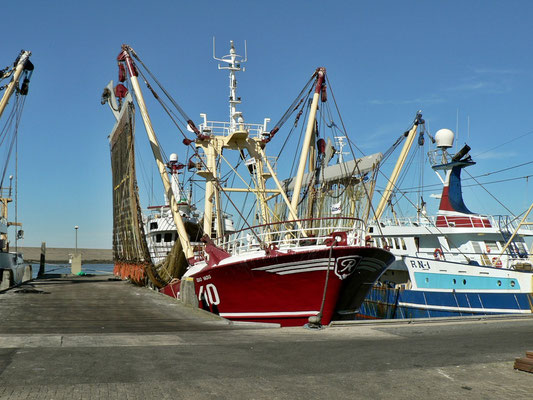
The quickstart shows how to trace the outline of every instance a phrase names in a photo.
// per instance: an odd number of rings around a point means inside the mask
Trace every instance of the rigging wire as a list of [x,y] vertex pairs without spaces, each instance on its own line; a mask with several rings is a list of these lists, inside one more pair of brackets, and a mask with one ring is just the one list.
[[[327,75],[326,76],[326,81],[329,87],[335,107],[337,111],[338,116],[342,126],[342,131],[348,139],[348,134],[335,97],[331,83]],[[366,196],[368,200],[369,207],[373,215],[375,216],[375,210],[372,204],[370,193],[368,191],[367,185],[362,184]],[[354,144],[349,140],[347,140],[351,153],[355,154],[353,148],[355,148],[362,153],[362,151]],[[363,176],[359,168],[359,163],[356,162],[355,165],[359,176]],[[383,235],[380,224],[378,222],[377,226],[379,231],[381,235]]]
[[11,142],[8,148],[5,162],[3,168],[2,172],[2,176],[0,180],[0,186],[2,188],[5,177],[12,152],[18,133],[18,129],[19,125],[26,99],[25,96],[19,96],[17,95],[15,104],[6,123],[4,132],[1,134],[3,135],[2,142],[7,136],[14,123],[14,128],[12,132]]
[[[149,84],[144,74],[140,70],[139,73],[142,76],[145,83],[156,99],[160,104],[179,131],[187,141],[188,139],[183,131],[179,126],[175,118],[173,118],[174,113],[172,113],[168,106],[163,102],[161,98]],[[220,191],[222,191],[226,197],[227,201],[230,202],[238,214],[242,214],[240,210],[228,194],[224,189],[219,179],[215,179],[214,181]],[[171,97],[166,93],[165,93],[170,100],[184,118],[187,118],[186,114],[183,111]],[[191,147],[198,158],[207,170],[208,169],[199,154],[196,148]],[[146,68],[142,62],[139,58],[133,51],[130,47],[128,51],[131,51],[135,58],[138,59],[141,64],[145,68]],[[254,235],[259,241],[261,244],[262,240],[253,229],[250,229]],[[248,228],[252,228],[246,221],[243,221],[247,224]],[[192,146],[192,142],[190,142],[188,146]],[[161,89],[165,92],[167,90]]]
[[496,149],[501,149],[502,146],[506,145],[524,137],[528,136],[532,134],[533,134],[533,130],[525,133],[508,141],[489,149],[484,151],[480,153],[475,154],[475,157],[477,157],[481,155],[489,152]]

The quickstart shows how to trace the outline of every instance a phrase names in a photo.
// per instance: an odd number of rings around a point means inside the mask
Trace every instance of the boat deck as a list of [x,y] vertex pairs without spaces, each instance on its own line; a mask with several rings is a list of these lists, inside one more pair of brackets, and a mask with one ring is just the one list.
[[232,324],[221,318],[183,305],[170,297],[114,279],[111,275],[72,277],[46,275],[45,279],[35,280],[0,294],[0,399],[125,399],[187,399],[192,398],[249,399],[349,398],[442,399],[467,397],[471,399],[494,398],[530,399],[533,375],[512,369],[514,361],[533,348],[533,318],[492,318],[431,322],[344,323],[319,330],[300,328],[273,328],[267,325]]

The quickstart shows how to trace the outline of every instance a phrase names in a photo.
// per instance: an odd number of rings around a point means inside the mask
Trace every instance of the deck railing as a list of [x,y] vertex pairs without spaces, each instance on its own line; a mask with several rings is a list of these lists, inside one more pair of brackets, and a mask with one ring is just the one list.
[[293,221],[285,221],[255,226],[243,229],[215,240],[215,244],[230,253],[234,255],[263,248],[269,248],[288,249],[296,247],[326,244],[325,240],[332,238],[331,234],[335,232],[346,232],[347,244],[364,246],[366,228],[364,222],[358,218],[338,217],[321,218],[304,219]]
[[[431,226],[436,227],[436,216],[428,216],[420,218],[414,217],[409,217],[393,219],[390,218],[381,220],[382,224],[393,226]],[[519,223],[519,220],[511,220],[508,216],[492,215],[474,215],[469,218],[475,218],[477,223],[478,218],[488,219],[492,227],[498,229],[505,229],[512,232],[516,229]],[[520,230],[528,231],[533,234],[533,225],[523,225]],[[506,222],[504,226],[501,225],[502,218],[504,218]],[[474,225],[473,221],[471,225]]]
[[[217,121],[207,121],[204,123],[200,124],[200,129],[203,134],[213,134],[219,136],[227,136],[232,132],[232,128],[229,122]],[[249,131],[250,136],[254,137],[261,138],[265,132],[265,128],[264,124],[253,124],[246,123],[242,124],[237,124],[238,129],[242,131]]]

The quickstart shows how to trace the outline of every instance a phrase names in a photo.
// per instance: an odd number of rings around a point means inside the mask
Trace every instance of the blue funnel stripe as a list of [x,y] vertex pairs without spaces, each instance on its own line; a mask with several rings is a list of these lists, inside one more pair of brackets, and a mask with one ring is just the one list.
[[473,214],[466,206],[463,199],[462,195],[461,174],[462,166],[454,166],[451,171],[449,182],[449,199],[452,209],[458,212],[469,214]]

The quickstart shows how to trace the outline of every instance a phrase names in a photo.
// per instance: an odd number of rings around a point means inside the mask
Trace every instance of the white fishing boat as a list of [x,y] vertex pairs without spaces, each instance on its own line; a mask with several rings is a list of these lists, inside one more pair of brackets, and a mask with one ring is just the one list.
[[484,215],[470,211],[465,204],[462,196],[461,175],[462,170],[475,164],[469,153],[470,148],[466,145],[456,154],[450,153],[454,140],[454,133],[447,129],[441,129],[435,134],[436,149],[428,153],[430,163],[443,185],[438,211],[435,216],[428,215],[423,202],[418,202],[417,215],[412,218],[383,217],[383,213],[397,187],[398,176],[418,130],[424,135],[424,122],[419,114],[407,136],[406,142],[379,204],[376,209],[376,219],[380,221],[368,227],[372,243],[377,246],[388,249],[395,255],[396,260],[371,291],[358,314],[358,318],[416,318],[502,314],[531,314],[533,310],[533,277],[532,260],[524,238],[533,235],[533,231],[522,221],[508,217]]
[[[366,227],[363,219],[353,216],[356,206],[355,197],[342,208],[323,207],[328,204],[324,197],[307,197],[311,187],[323,187],[319,176],[329,168],[325,141],[318,139],[317,113],[319,101],[326,102],[326,72],[324,68],[317,69],[287,115],[310,105],[306,127],[299,155],[298,172],[287,188],[275,172],[275,161],[266,156],[266,148],[288,117],[284,116],[272,130],[267,130],[268,118],[261,124],[248,124],[237,107],[242,101],[237,95],[236,75],[247,58],[238,55],[232,42],[229,54],[216,59],[224,64],[218,67],[229,71],[230,89],[229,105],[230,117],[228,122],[211,121],[202,113],[203,122],[198,126],[174,103],[176,109],[186,123],[188,131],[197,136],[193,139],[184,138],[183,142],[192,149],[194,156],[188,163],[204,181],[203,197],[202,240],[200,245],[192,239],[170,181],[166,162],[162,155],[139,84],[139,65],[146,67],[131,47],[124,45],[119,56],[119,81],[125,82],[124,73],[137,101],[161,177],[179,239],[180,254],[186,262],[185,273],[168,283],[162,290],[166,294],[183,297],[185,291],[191,291],[199,307],[233,320],[275,322],[285,326],[311,323],[315,326],[328,323],[336,316],[356,311],[369,289],[393,260],[391,253],[386,250],[370,246],[365,241]],[[355,161],[350,171],[338,171],[327,185],[343,186],[345,194],[355,192],[356,185],[364,181]],[[224,164],[242,180],[242,173],[236,169],[240,166],[252,182],[243,188],[227,184],[220,167]],[[226,230],[223,202],[232,205],[244,225],[233,233]],[[243,210],[249,203],[238,203],[229,195],[251,194],[255,208],[252,219],[243,215]],[[115,193],[126,183],[125,175],[114,177]],[[138,260],[150,276],[154,271],[147,263],[148,257],[144,255]],[[124,99],[128,96],[123,89],[108,90],[109,94],[121,94]],[[237,163],[226,160],[230,153],[236,155]],[[120,240],[121,249],[127,240]],[[156,95],[154,86],[148,88]],[[115,215],[122,211],[118,206]]]
[[[148,248],[152,262],[156,265],[162,263],[171,252],[175,244],[179,239],[178,234],[170,206],[170,199],[165,195],[165,204],[157,206],[149,206],[143,217]],[[198,225],[198,219],[199,215],[195,206],[191,204],[191,198],[185,194],[180,182],[179,175],[180,170],[184,168],[184,164],[178,162],[178,158],[177,154],[171,153],[167,167],[170,174],[171,189],[174,197],[178,202],[178,209],[181,216],[185,223],[192,225]]]
[[[0,288],[4,289],[20,283],[24,280],[31,279],[31,266],[23,261],[23,256],[18,250],[18,241],[24,238],[22,228],[16,231],[13,244],[9,241],[8,232],[10,226],[21,227],[22,225],[18,220],[15,213],[15,221],[8,221],[8,206],[13,200],[13,194],[16,198],[17,185],[16,180],[14,189],[12,183],[13,176],[9,176],[9,186],[4,186],[7,171],[14,142],[17,140],[19,118],[24,105],[24,99],[28,92],[30,80],[34,67],[29,59],[31,52],[22,50],[13,65],[0,71],[0,83],[6,82],[2,87],[4,93],[0,101],[0,116],[3,128],[0,130],[2,137],[0,142],[3,143],[3,147],[8,149],[5,153],[8,160],[3,160],[4,168],[0,177]],[[14,96],[15,100],[7,117],[3,118],[9,102]]]

